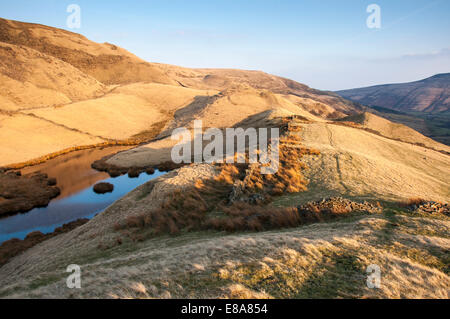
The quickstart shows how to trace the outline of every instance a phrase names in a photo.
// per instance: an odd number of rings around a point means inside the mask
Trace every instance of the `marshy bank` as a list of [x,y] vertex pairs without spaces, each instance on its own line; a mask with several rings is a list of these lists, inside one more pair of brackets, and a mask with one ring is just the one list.
[[49,178],[47,174],[40,173],[30,174],[26,176],[22,176],[21,172],[0,172],[0,217],[3,217],[19,213],[24,213],[36,207],[43,207],[47,206],[51,199],[56,198],[60,193],[60,189],[54,185],[56,185],[56,179],[52,178]]

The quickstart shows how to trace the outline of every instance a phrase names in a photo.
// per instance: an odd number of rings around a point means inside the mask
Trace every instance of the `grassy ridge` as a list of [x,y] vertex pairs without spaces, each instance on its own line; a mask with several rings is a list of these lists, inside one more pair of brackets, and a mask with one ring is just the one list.
[[394,122],[400,123],[408,126],[418,131],[424,135],[446,145],[450,145],[450,111],[438,113],[408,112],[401,112],[382,107],[372,106],[371,108],[376,111],[376,114]]

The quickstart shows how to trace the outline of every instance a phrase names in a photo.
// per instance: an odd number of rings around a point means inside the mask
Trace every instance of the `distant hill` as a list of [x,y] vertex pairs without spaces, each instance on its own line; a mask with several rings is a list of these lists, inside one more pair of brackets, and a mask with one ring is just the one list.
[[390,84],[361,88],[338,91],[336,93],[345,98],[368,106],[372,109],[373,113],[392,121],[404,124],[435,140],[445,144],[450,145],[450,73],[436,75],[426,79],[410,83],[396,84]]
[[407,83],[379,85],[370,87],[343,90],[336,92],[343,97],[369,106],[374,106],[387,108],[400,111],[412,111],[433,113],[450,111],[450,72],[443,74],[439,74],[423,80]]

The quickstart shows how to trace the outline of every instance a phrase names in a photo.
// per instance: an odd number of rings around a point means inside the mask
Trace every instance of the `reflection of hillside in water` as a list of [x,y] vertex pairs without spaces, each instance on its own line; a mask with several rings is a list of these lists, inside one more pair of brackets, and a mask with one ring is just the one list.
[[73,152],[50,160],[44,163],[34,166],[25,168],[21,170],[23,175],[38,172],[45,173],[52,177],[57,179],[57,185],[61,191],[61,195],[57,198],[60,199],[65,198],[82,190],[92,185],[101,180],[107,179],[109,175],[103,172],[99,172],[91,168],[91,163],[103,157],[131,148],[127,146],[118,146],[116,147],[110,147],[102,149],[92,149]]

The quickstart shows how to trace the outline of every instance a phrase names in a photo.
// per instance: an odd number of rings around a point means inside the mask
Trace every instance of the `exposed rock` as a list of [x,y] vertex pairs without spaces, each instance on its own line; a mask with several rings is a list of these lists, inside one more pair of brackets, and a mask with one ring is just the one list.
[[300,212],[305,211],[317,210],[318,211],[329,211],[335,213],[363,212],[374,213],[381,213],[382,209],[381,205],[376,205],[369,203],[366,200],[362,203],[355,202],[345,198],[339,197],[333,197],[331,198],[325,198],[319,201],[314,202],[310,202],[306,204],[297,207]]
[[244,195],[244,191],[245,187],[244,182],[240,180],[238,180],[234,182],[233,188],[229,196],[229,202],[232,203],[236,202],[241,200],[241,199]]
[[257,205],[262,203],[266,201],[267,198],[266,195],[260,193],[246,194],[244,190],[245,189],[243,181],[238,180],[235,183],[229,197],[229,203],[232,204],[237,202],[241,202],[253,205]]
[[446,203],[442,203],[433,201],[429,201],[418,204],[415,204],[405,207],[410,210],[418,213],[433,214],[443,214],[447,216],[450,216],[450,205]]
[[246,170],[245,177],[243,181],[239,180],[235,181],[234,185],[229,197],[229,203],[232,204],[236,202],[243,202],[251,204],[256,204],[265,200],[265,195],[256,193],[248,194],[246,190],[246,186],[252,174],[259,166],[252,164]]

